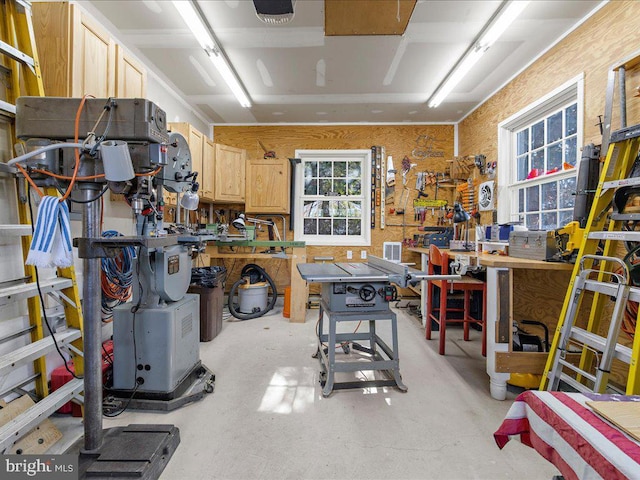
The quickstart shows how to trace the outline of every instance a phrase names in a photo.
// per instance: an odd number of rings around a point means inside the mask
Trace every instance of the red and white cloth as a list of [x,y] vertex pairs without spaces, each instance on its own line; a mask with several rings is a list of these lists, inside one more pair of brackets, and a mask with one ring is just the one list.
[[499,429],[493,434],[498,447],[502,449],[513,435],[519,435],[522,443],[533,448],[541,455],[556,466],[566,480],[613,479],[640,479],[640,443],[614,426],[591,410],[586,404],[587,401],[633,401],[640,402],[640,396],[635,396],[528,391],[519,395],[510,409]]

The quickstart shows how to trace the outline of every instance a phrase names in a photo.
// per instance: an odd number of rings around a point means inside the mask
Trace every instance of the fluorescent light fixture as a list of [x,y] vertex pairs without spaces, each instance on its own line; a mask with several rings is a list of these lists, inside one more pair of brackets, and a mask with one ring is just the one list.
[[241,106],[247,108],[251,107],[251,101],[243,86],[239,80],[225,54],[218,44],[212,31],[209,25],[204,22],[198,9],[191,0],[175,0],[172,2],[193,34],[231,90]]
[[445,78],[431,97],[428,102],[429,108],[436,108],[448,95],[477,62],[484,53],[492,46],[508,27],[520,14],[530,2],[528,1],[513,0],[504,4],[500,10],[495,14],[476,40]]

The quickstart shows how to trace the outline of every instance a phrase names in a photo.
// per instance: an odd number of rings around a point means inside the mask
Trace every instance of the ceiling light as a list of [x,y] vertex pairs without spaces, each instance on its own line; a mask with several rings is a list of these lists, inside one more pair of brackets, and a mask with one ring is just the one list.
[[530,1],[513,0],[505,3],[496,13],[474,41],[472,45],[445,78],[428,101],[428,105],[431,109],[437,107],[448,95],[477,62],[480,58],[497,40],[525,8]]
[[188,0],[174,0],[173,3],[185,22],[220,74],[223,78],[242,107],[251,107],[251,101],[244,87],[238,78],[224,52],[219,45],[211,28],[204,18],[204,16],[194,1]]
[[256,14],[261,21],[268,24],[278,25],[290,22],[294,16],[294,8],[295,0],[253,0],[254,5],[256,10]]

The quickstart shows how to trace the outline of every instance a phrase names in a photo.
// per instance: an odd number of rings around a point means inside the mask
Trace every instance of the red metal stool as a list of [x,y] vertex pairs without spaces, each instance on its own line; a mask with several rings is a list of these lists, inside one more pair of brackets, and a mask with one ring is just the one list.
[[[465,341],[469,341],[469,324],[475,324],[480,325],[482,330],[482,355],[486,357],[486,330],[485,326],[486,314],[486,282],[467,276],[463,276],[461,280],[448,281],[442,280],[427,280],[426,340],[430,340],[432,332],[432,321],[439,325],[439,351],[440,355],[445,355],[446,325],[453,323],[463,323]],[[436,245],[430,245],[428,271],[430,275],[436,274],[449,275],[449,257],[447,253],[441,251]],[[471,316],[471,295],[473,291],[482,291],[482,314],[480,320]],[[464,308],[455,308],[448,305],[449,294],[462,292],[464,295]],[[438,307],[433,306],[435,291],[434,287],[438,287],[439,303]],[[462,318],[448,318],[448,314],[457,312],[462,313]]]

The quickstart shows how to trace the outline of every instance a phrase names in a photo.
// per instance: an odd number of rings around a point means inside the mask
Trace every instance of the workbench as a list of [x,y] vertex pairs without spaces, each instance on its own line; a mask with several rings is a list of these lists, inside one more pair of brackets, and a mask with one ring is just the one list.
[[[573,264],[539,261],[486,253],[466,252],[455,252],[475,256],[478,264],[486,267],[487,281],[487,301],[486,318],[487,346],[486,371],[490,378],[490,392],[493,399],[502,400],[506,398],[506,385],[511,373],[532,374],[538,375],[543,373],[548,353],[512,351],[512,322],[525,319],[543,322],[548,326],[551,338],[557,324],[571,277],[573,268]],[[410,248],[410,250],[421,254],[422,266],[423,271],[427,268],[429,248]],[[424,314],[426,310],[426,282],[422,282],[421,306],[423,314],[423,324],[426,325]]]
[[280,258],[270,253],[258,253],[253,251],[221,252],[219,248],[230,247],[238,248],[243,247],[255,248],[274,247],[277,249],[285,248],[290,266],[290,281],[291,293],[290,316],[289,321],[293,323],[304,323],[306,315],[306,307],[308,295],[308,287],[306,283],[300,276],[298,272],[297,265],[301,263],[306,263],[307,254],[306,251],[306,246],[304,242],[293,242],[235,240],[223,242],[221,241],[209,242],[205,252],[209,254],[211,259],[275,259]]

